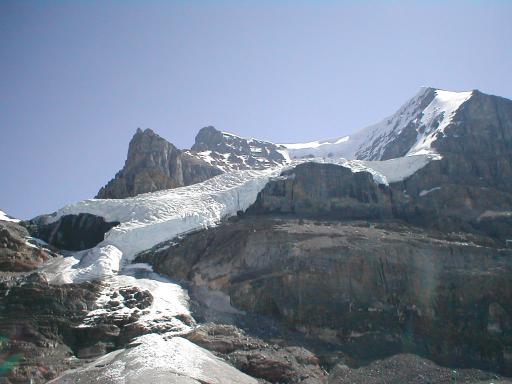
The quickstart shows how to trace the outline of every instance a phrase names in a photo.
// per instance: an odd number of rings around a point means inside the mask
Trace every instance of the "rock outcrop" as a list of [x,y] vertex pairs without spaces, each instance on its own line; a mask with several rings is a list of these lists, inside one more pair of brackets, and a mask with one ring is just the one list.
[[359,172],[353,173],[351,169],[339,165],[308,162],[299,165],[283,172],[280,177],[270,181],[258,195],[256,202],[249,208],[247,212],[260,213],[296,214],[303,217],[310,216],[316,216],[329,217],[340,220],[349,219],[387,219],[393,217],[392,200],[391,190],[387,186],[376,184],[370,172]]
[[222,173],[219,169],[199,159],[184,153],[173,145],[149,129],[143,131],[139,128],[130,142],[127,159],[124,166],[109,183],[98,191],[97,198],[124,198],[138,195],[138,194],[179,187],[200,182]]
[[101,285],[97,283],[70,284],[62,286],[49,285],[41,275],[33,274],[14,281],[0,281],[0,332],[1,336],[0,349],[3,364],[0,383],[45,383],[62,371],[83,364],[74,358],[74,348],[78,347],[77,333],[78,327],[88,311],[93,309],[100,292]]
[[259,194],[256,201],[247,211],[254,213],[271,213],[292,214],[308,217],[320,216],[339,220],[356,219],[378,220],[399,219],[414,225],[451,232],[463,231],[487,236],[498,244],[504,245],[512,232],[512,193],[504,186],[482,183],[481,177],[461,168],[460,171],[446,171],[452,168],[453,162],[462,162],[461,158],[453,154],[441,160],[433,161],[403,181],[392,183],[388,186],[376,184],[369,172],[353,172],[348,168],[334,164],[304,163],[282,173],[280,177],[271,180]]
[[272,383],[290,383],[319,384],[325,381],[327,375],[320,366],[320,361],[314,354],[304,348],[294,346],[286,346],[270,343],[258,338],[250,336],[236,326],[211,323],[206,323],[185,336],[189,340],[198,345],[217,354],[241,371],[255,378]]
[[27,229],[15,222],[7,221],[0,221],[0,271],[21,272],[29,271],[35,269],[52,256],[52,252],[48,249],[44,249],[31,242],[29,233]]
[[150,251],[139,256],[139,260],[149,262],[161,273],[229,294],[233,307],[277,318],[313,339],[328,341],[356,361],[362,362],[402,352],[414,352],[446,365],[477,367],[512,374],[512,308],[509,300],[511,296],[512,250],[475,245],[486,241],[467,235],[451,236],[395,223],[339,222],[317,218],[313,220],[254,216],[250,215],[216,228],[190,235],[166,250]]
[[86,213],[82,213],[77,215],[66,215],[53,222],[47,222],[47,216],[41,216],[30,221],[23,223],[28,229],[33,237],[43,240],[49,244],[62,250],[66,250],[77,251],[91,248],[104,240],[105,233],[115,226],[119,224],[118,222],[107,222],[101,217]]
[[268,142],[254,139],[246,139],[217,130],[210,126],[201,129],[196,137],[195,143],[190,150],[180,150],[170,143],[149,129],[143,131],[139,128],[130,142],[127,159],[124,166],[108,184],[99,190],[96,198],[124,198],[134,196],[143,193],[185,186],[201,182],[227,171],[249,169],[262,169],[287,163],[285,148]]
[[192,147],[190,152],[196,156],[225,171],[241,169],[263,169],[287,163],[286,151],[284,147],[262,140],[252,139],[248,139],[229,133],[219,131],[212,126],[208,126],[201,129],[196,136],[195,143]]

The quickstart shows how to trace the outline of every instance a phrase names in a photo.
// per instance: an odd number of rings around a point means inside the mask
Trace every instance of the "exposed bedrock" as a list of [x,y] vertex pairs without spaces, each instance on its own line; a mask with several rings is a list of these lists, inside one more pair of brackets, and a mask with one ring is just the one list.
[[131,140],[129,146],[127,159],[124,166],[107,185],[101,188],[96,197],[101,198],[124,198],[138,195],[138,194],[179,187],[200,182],[222,173],[222,171],[200,159],[192,156],[180,150],[166,140],[156,134],[150,129],[143,130],[139,128]]
[[446,237],[441,234],[392,223],[380,224],[266,217],[246,216],[235,222],[228,222],[219,227],[190,235],[166,250],[149,251],[139,256],[139,261],[150,261],[158,272],[227,293],[236,308],[272,316],[312,338],[330,342],[359,362],[402,352],[412,352],[426,356],[446,365],[479,367],[512,374],[512,250],[473,245],[470,236]]
[[0,272],[0,356],[1,360],[0,383],[5,384],[24,383],[43,384],[67,369],[79,367],[94,358],[123,347],[135,337],[152,332],[164,332],[171,327],[171,323],[158,325],[157,329],[152,329],[141,324],[138,320],[151,305],[153,298],[150,292],[136,287],[128,286],[111,293],[108,302],[101,306],[102,310],[92,316],[90,312],[99,309],[98,299],[104,292],[104,285],[99,281],[76,284],[52,285],[47,282],[44,276],[37,273],[14,276]]
[[[230,154],[228,160],[233,163],[240,162],[237,167],[236,163],[231,165],[234,169],[246,169],[250,168],[259,169],[274,165],[283,164],[287,161],[280,151],[284,150],[284,147],[265,141],[254,139],[246,139],[233,134],[222,132],[216,129],[212,125],[201,129],[196,136],[194,145],[190,148],[192,152],[210,151],[219,154]],[[238,156],[244,156],[246,160],[245,164],[241,160]]]
[[2,371],[0,375],[0,383],[44,383],[62,371],[81,364],[74,358],[75,350],[79,345],[76,332],[78,326],[89,310],[94,309],[95,301],[100,293],[100,284],[96,283],[70,284],[62,286],[49,285],[40,275],[34,274],[15,280],[0,282],[0,356],[2,356]]
[[449,230],[475,230],[498,238],[502,241],[512,234],[512,101],[503,98],[486,95],[474,90],[473,96],[459,108],[443,135],[439,135],[433,146],[442,156],[442,160],[432,162],[403,182],[392,185],[394,199],[400,207],[398,213],[420,224],[428,224]]
[[334,164],[304,163],[282,173],[281,177],[271,180],[259,194],[255,203],[249,208],[249,212],[258,214],[277,213],[295,214],[304,217],[327,217],[338,220],[354,219],[381,220],[393,218],[403,220],[411,224],[450,232],[457,231],[470,232],[489,236],[502,246],[512,233],[512,194],[508,188],[497,181],[482,182],[480,173],[476,173],[467,163],[463,156],[450,155],[440,160],[431,162],[411,176],[400,182],[393,183],[388,186],[376,184],[369,172],[353,172],[348,168]]
[[51,257],[52,253],[48,249],[44,249],[28,242],[30,235],[26,228],[14,222],[0,221],[0,271],[19,272],[23,272],[32,270],[36,268]]
[[308,162],[299,165],[283,172],[280,177],[270,181],[258,195],[256,202],[247,211],[253,213],[270,213],[293,214],[310,217],[321,216],[336,219],[375,219],[392,217],[392,205],[390,189],[383,185],[376,185],[371,174],[367,172],[360,172],[354,173],[348,168],[339,165]]
[[67,215],[63,216],[54,222],[48,222],[48,216],[40,216],[28,222],[24,222],[24,224],[33,236],[43,240],[49,244],[63,250],[77,251],[92,248],[105,239],[104,234],[120,222],[106,222],[102,217],[86,213],[82,213],[77,215]]

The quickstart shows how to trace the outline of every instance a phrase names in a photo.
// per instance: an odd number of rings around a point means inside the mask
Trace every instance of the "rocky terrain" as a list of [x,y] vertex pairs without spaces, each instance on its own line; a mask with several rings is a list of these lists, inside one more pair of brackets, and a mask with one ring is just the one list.
[[51,253],[50,249],[37,246],[37,242],[30,238],[29,232],[23,227],[16,222],[0,220],[0,271],[21,272],[33,270],[51,257]]
[[203,181],[221,173],[221,171],[200,160],[184,153],[149,129],[143,131],[139,128],[130,142],[127,159],[124,166],[108,184],[100,189],[96,198],[123,198],[149,192],[184,186]]
[[269,142],[253,139],[245,139],[232,134],[219,131],[210,126],[200,130],[196,137],[195,143],[190,150],[180,150],[170,143],[156,134],[150,129],[143,130],[139,128],[130,142],[127,159],[124,166],[107,185],[101,188],[96,197],[101,198],[124,198],[140,194],[185,186],[201,182],[227,171],[239,169],[263,169],[286,163],[285,149]]
[[512,250],[477,245],[479,239],[466,235],[452,236],[429,232],[397,223],[380,224],[376,222],[339,222],[318,218],[314,220],[251,215],[213,229],[188,236],[177,244],[161,251],[150,251],[140,256],[138,260],[152,263],[156,270],[177,279],[186,280],[197,286],[227,293],[234,307],[276,318],[310,338],[334,344],[333,351],[342,351],[359,363],[401,352],[413,352],[450,366],[472,366],[510,373],[510,349],[512,345],[510,314]]
[[0,212],[0,383],[210,383],[303,383],[508,383],[512,374],[512,249],[508,240],[512,239],[512,101],[478,92],[451,92],[426,88],[388,118],[353,135],[329,141],[280,145],[256,139],[247,139],[209,127],[201,128],[191,149],[182,151],[150,130],[138,130],[131,141],[125,166],[93,199],[70,205],[54,213],[20,223]]
[[194,144],[189,152],[192,155],[196,156],[225,171],[240,169],[262,169],[284,164],[288,161],[288,157],[286,150],[283,146],[278,145],[265,141],[252,138],[246,139],[230,133],[217,131],[214,127],[210,126],[201,129],[197,135]]

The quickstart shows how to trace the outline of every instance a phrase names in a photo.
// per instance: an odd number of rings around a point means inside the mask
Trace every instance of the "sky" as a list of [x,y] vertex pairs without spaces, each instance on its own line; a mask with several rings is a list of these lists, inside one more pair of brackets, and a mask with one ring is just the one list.
[[512,99],[512,0],[463,1],[366,0],[230,1],[14,1],[0,0],[0,208],[11,215],[25,219],[54,211],[67,204],[91,197],[123,166],[130,138],[138,127],[150,128],[180,148],[190,147],[198,130],[208,125],[241,135],[277,142],[298,142],[342,136],[379,121],[392,113],[424,85],[451,90],[478,90]]

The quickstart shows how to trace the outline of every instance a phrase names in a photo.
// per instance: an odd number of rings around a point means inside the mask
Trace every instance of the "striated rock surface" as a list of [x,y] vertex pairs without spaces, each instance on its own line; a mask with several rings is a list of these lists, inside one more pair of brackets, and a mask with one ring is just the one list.
[[197,158],[184,153],[149,129],[143,131],[139,128],[130,142],[127,159],[122,170],[118,172],[113,180],[112,180],[98,192],[96,198],[123,198],[138,195],[138,194],[179,187],[200,182],[222,173],[222,171]]
[[276,213],[293,214],[309,217],[317,215],[339,220],[353,219],[384,220],[393,218],[402,220],[413,225],[451,232],[463,231],[487,236],[498,245],[503,246],[512,233],[512,190],[497,181],[482,182],[481,177],[471,171],[463,169],[450,171],[453,162],[462,162],[463,154],[458,157],[454,154],[441,160],[433,161],[403,181],[392,183],[388,186],[382,184],[377,185],[369,172],[353,172],[348,168],[334,164],[304,163],[282,173],[280,177],[270,181],[258,195],[256,202],[247,211],[254,213]]
[[56,376],[60,372],[81,364],[74,357],[74,353],[79,344],[76,330],[88,311],[93,309],[100,292],[100,283],[71,284],[63,286],[49,285],[44,278],[36,274],[14,280],[5,280],[0,282],[0,351],[4,363],[0,383],[44,383]]
[[473,241],[485,243],[485,239],[464,235],[445,235],[395,223],[338,222],[317,218],[313,220],[248,216],[213,229],[190,235],[166,250],[150,251],[140,256],[138,260],[151,262],[157,271],[214,290],[220,290],[230,295],[232,305],[239,309],[271,316],[315,339],[331,343],[357,361],[361,362],[402,352],[412,352],[426,356],[445,365],[478,367],[512,374],[512,316],[511,297],[512,250],[477,245]]

